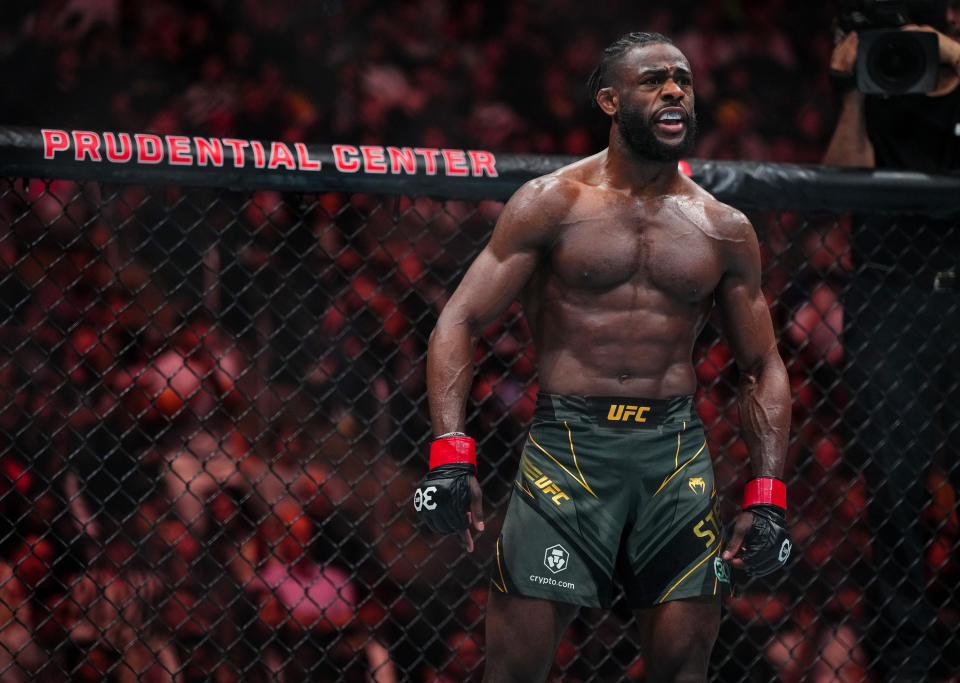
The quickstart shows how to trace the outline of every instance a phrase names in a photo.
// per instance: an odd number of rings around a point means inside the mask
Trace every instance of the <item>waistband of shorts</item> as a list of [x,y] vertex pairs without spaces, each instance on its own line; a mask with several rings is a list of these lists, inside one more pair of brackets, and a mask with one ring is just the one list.
[[654,399],[639,397],[611,396],[577,396],[561,395],[539,392],[533,418],[547,420],[574,420],[591,422],[600,426],[643,429],[656,428],[668,422],[692,421],[697,417],[692,396],[683,396],[664,399]]

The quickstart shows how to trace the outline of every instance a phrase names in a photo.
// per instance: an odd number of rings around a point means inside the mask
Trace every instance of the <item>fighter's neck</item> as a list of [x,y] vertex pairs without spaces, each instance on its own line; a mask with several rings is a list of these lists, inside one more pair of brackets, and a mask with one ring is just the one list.
[[625,148],[622,142],[618,144],[612,139],[603,163],[603,170],[606,181],[610,186],[640,194],[656,193],[673,189],[680,179],[677,161],[657,161],[641,158],[631,150]]

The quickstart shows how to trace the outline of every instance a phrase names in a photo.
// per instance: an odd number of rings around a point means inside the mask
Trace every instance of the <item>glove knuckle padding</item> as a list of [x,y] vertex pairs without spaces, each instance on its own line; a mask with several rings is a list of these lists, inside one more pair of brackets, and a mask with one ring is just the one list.
[[470,477],[475,475],[476,469],[472,464],[444,464],[430,470],[415,493],[414,506],[421,520],[430,530],[440,533],[451,533],[468,528],[467,512],[469,511],[471,498]]
[[742,558],[749,574],[753,576],[764,576],[782,567],[789,557],[792,546],[789,537],[784,511],[777,506],[766,504],[757,504],[747,507],[753,514],[753,522],[744,540]]

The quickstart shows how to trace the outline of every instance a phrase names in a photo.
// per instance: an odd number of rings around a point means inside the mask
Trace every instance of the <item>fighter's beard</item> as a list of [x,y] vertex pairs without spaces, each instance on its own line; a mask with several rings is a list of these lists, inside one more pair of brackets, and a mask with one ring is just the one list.
[[627,146],[639,157],[646,160],[661,162],[677,161],[693,152],[695,147],[698,129],[696,116],[695,112],[691,112],[687,121],[685,134],[681,141],[675,144],[667,144],[655,136],[653,129],[653,122],[644,117],[641,112],[628,109],[622,109],[613,117],[619,126],[620,133]]

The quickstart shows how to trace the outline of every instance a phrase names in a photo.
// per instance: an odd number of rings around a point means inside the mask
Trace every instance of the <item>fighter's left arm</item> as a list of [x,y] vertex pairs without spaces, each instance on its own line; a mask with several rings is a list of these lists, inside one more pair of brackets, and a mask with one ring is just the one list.
[[778,351],[769,309],[761,287],[761,261],[757,236],[748,220],[738,213],[727,215],[728,224],[724,226],[725,271],[716,294],[724,331],[740,373],[738,396],[741,431],[749,455],[753,478],[748,482],[744,496],[743,511],[739,514],[722,556],[736,566],[742,566],[755,576],[769,573],[785,563],[790,547],[785,523],[786,495],[783,479],[791,417],[791,399],[788,375]]

